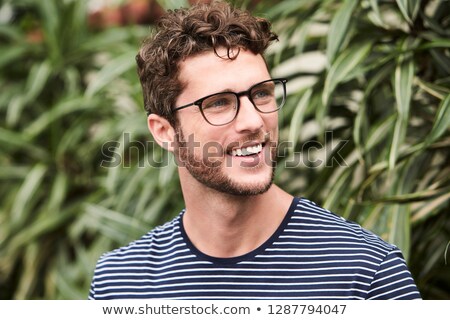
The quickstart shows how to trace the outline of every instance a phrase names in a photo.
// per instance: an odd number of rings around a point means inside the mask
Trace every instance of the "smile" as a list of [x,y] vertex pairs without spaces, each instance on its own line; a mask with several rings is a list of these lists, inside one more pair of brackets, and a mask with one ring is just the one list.
[[252,146],[243,147],[239,149],[234,149],[231,151],[231,155],[234,156],[247,156],[256,154],[260,153],[263,147],[262,143],[257,144]]

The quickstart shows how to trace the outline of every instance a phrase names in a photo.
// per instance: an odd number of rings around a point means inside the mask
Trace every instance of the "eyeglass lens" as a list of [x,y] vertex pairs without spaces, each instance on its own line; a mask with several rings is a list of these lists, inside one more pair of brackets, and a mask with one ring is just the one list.
[[[220,125],[229,123],[235,118],[238,111],[239,98],[237,94],[233,93],[219,93],[208,97],[201,103],[202,112],[207,121],[215,125]],[[285,87],[282,81],[276,80],[270,80],[258,84],[250,89],[249,96],[251,101],[258,111],[262,113],[268,113],[275,112],[283,106],[285,98]]]

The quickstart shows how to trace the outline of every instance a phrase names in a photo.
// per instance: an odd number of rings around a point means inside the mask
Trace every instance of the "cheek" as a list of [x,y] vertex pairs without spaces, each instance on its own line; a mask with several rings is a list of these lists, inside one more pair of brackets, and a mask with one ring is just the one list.
[[198,122],[193,120],[189,125],[181,126],[180,130],[182,131],[183,137],[189,147],[194,148],[190,150],[197,156],[200,157],[204,157],[205,155],[216,156],[223,155],[224,149],[225,146],[222,145],[222,141],[224,135],[222,130],[217,130],[216,127],[210,125],[203,120]]
[[278,113],[274,113],[272,114],[267,114],[264,120],[268,131],[278,131]]
[[186,140],[190,137],[190,139],[195,138],[195,141],[199,141],[199,137],[201,137],[206,128],[209,124],[204,120],[200,112],[187,112],[179,117],[179,127],[182,131]]

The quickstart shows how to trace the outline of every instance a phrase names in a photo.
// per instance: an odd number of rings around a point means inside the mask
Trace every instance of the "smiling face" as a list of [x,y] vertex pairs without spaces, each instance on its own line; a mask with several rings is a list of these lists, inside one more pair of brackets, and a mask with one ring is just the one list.
[[[247,96],[241,96],[239,113],[233,121],[223,126],[214,126],[208,123],[203,117],[198,106],[192,106],[177,111],[178,125],[176,129],[178,145],[175,152],[181,170],[187,170],[188,174],[203,185],[221,192],[236,195],[253,195],[260,194],[268,190],[273,180],[275,165],[274,161],[278,136],[278,117],[277,112],[264,114],[257,111]],[[271,79],[263,57],[241,49],[238,55],[234,60],[220,58],[212,52],[207,52],[188,58],[180,63],[180,81],[185,84],[185,88],[177,100],[176,106],[182,106],[209,95],[224,91],[239,92],[245,91],[257,83]],[[219,50],[220,55],[227,53]]]

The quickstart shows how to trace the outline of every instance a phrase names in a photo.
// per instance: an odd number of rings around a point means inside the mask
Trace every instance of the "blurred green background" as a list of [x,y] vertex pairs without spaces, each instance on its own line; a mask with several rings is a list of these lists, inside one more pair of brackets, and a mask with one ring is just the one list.
[[[148,131],[134,58],[141,42],[152,29],[152,25],[165,9],[187,6],[196,1],[160,0],[97,1],[65,0],[2,0],[0,8],[0,299],[86,299],[95,264],[101,254],[138,238],[152,228],[176,215],[183,206],[176,168],[170,155],[155,147]],[[402,0],[393,1],[371,0],[333,0],[239,1],[234,4],[271,20],[281,40],[270,48],[266,58],[275,76],[288,78],[289,101],[280,114],[280,134],[283,147],[275,182],[294,195],[307,197],[350,220],[356,221],[402,249],[423,297],[427,299],[450,299],[450,39],[450,1]]]

